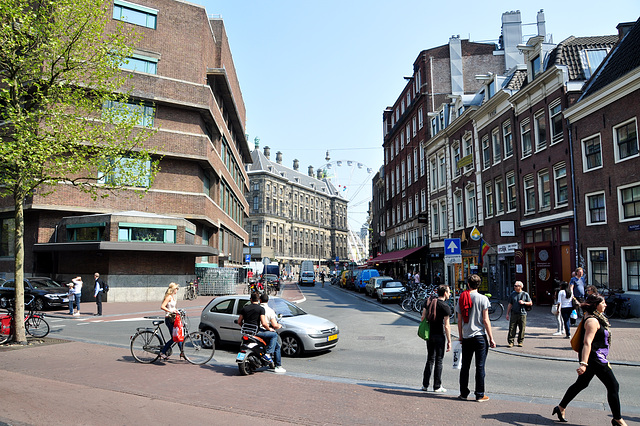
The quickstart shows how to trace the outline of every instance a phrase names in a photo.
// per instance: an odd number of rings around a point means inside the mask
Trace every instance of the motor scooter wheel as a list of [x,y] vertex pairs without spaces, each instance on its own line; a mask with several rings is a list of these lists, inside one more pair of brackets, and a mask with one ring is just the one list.
[[252,354],[247,354],[243,360],[238,363],[238,367],[240,375],[244,376],[253,374],[255,371],[257,365],[259,365],[259,360]]

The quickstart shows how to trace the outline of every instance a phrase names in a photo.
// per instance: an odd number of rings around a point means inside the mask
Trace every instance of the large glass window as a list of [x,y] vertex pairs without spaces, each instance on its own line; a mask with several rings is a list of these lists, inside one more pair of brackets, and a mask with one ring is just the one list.
[[601,167],[602,163],[601,144],[600,135],[597,135],[586,139],[582,141],[584,160],[584,165],[583,169],[585,171]]
[[616,144],[616,155],[618,160],[623,160],[630,157],[637,156],[639,151],[636,124],[635,119],[614,129],[614,137]]
[[590,273],[589,282],[594,285],[607,287],[609,286],[608,273],[607,251],[603,249],[588,249],[589,255],[590,267],[589,269]]
[[562,205],[568,203],[568,188],[567,183],[566,168],[565,163],[560,163],[554,167],[555,193],[556,205]]
[[142,26],[149,28],[156,29],[157,15],[158,11],[154,9],[121,0],[114,0],[113,19],[119,20]]
[[100,241],[103,239],[105,228],[105,224],[103,223],[100,224],[95,223],[91,224],[67,225],[67,241]]
[[620,189],[620,201],[622,205],[622,220],[635,219],[640,217],[640,185],[636,185]]
[[106,101],[103,105],[103,116],[110,119],[114,122],[119,122],[125,120],[135,120],[135,124],[147,127],[151,127],[154,125],[155,109],[152,105],[145,103],[128,103],[113,101]]
[[593,194],[589,194],[586,196],[587,200],[587,224],[597,224],[606,223],[605,195],[603,191],[602,193]]
[[98,172],[98,183],[119,186],[127,186],[148,188],[150,184],[150,176],[151,166],[150,161],[145,161],[123,157],[124,158],[110,160],[104,165],[103,170]]
[[131,224],[119,223],[118,240],[121,241],[131,241],[150,242],[171,243],[175,243],[176,230],[176,226],[169,226],[145,224]]
[[133,57],[126,58],[124,63],[119,66],[123,69],[134,71],[147,73],[152,74],[157,74],[157,59],[151,58],[146,57],[138,55],[134,55]]

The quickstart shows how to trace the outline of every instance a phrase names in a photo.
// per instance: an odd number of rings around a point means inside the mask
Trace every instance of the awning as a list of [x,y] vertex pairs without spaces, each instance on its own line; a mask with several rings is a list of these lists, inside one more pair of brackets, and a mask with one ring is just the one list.
[[396,262],[403,259],[408,256],[416,252],[421,249],[425,248],[426,246],[419,247],[401,250],[385,253],[369,261],[368,263],[371,264],[387,263]]

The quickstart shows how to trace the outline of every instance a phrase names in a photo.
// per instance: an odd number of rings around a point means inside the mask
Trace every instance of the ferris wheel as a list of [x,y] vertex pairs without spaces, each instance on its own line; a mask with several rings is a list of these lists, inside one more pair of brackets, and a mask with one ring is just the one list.
[[[361,197],[358,196],[368,194],[362,190],[371,188],[371,179],[374,173],[374,169],[357,160],[346,159],[334,160],[330,158],[329,151],[327,151],[325,159],[327,162],[317,167],[323,171],[323,176],[331,181],[342,197],[351,202],[357,202]],[[366,201],[371,198],[369,193]]]

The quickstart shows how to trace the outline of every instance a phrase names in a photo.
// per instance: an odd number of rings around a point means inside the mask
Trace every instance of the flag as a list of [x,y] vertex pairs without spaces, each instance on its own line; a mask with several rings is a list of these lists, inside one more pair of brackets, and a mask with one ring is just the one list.
[[483,265],[483,259],[486,254],[490,248],[489,244],[488,244],[482,239],[480,239],[479,251],[478,256],[478,261],[479,265]]

